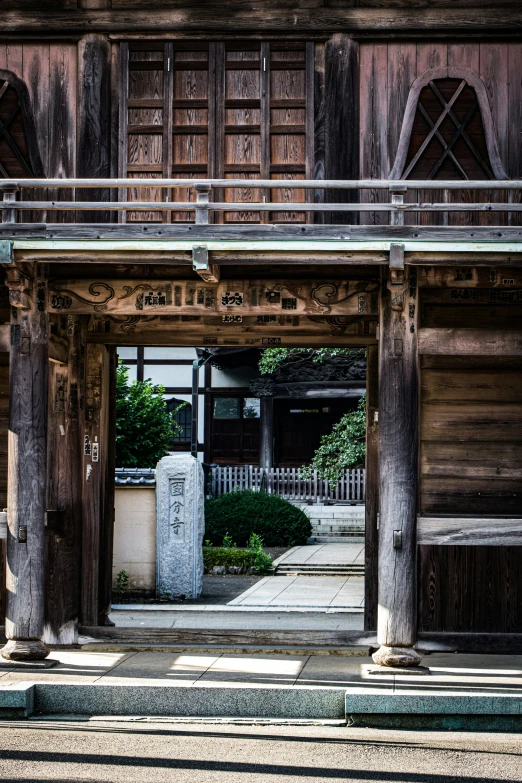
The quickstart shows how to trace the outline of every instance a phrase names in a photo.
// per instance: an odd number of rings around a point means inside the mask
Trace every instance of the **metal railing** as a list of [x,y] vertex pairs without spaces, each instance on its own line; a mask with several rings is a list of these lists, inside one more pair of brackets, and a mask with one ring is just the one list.
[[273,468],[266,470],[254,465],[243,465],[241,466],[212,466],[211,483],[211,497],[217,497],[225,493],[241,490],[265,491],[271,494],[276,494],[290,501],[321,503],[363,503],[365,498],[365,469],[346,469],[342,477],[334,484],[319,478],[316,470],[309,479],[301,477],[299,468]]
[[[211,213],[237,212],[309,213],[314,212],[389,212],[391,225],[403,225],[405,213],[494,212],[522,212],[522,180],[329,180],[177,179],[87,179],[0,179],[2,223],[16,223],[16,211],[93,211],[122,213],[131,212],[185,212],[194,214],[194,218],[187,221],[202,225],[208,224]],[[211,200],[214,191],[225,189],[282,189],[286,190],[297,189],[306,191],[308,200],[303,202],[241,201],[228,202]],[[326,190],[364,191],[387,191],[390,197],[388,201],[327,202],[323,199]],[[448,195],[452,191],[473,191],[518,193],[514,200],[501,202],[493,201],[474,202],[467,200],[451,202]],[[47,198],[17,198],[18,191],[31,189],[71,190],[72,200],[55,200]],[[75,201],[75,189],[113,190],[118,200]],[[129,198],[128,190],[139,190],[145,188],[166,191],[165,200],[135,201]],[[436,202],[416,201],[405,201],[406,194],[417,190],[442,192],[445,200]],[[177,201],[172,198],[174,191],[180,188],[193,188],[196,194],[196,201]]]

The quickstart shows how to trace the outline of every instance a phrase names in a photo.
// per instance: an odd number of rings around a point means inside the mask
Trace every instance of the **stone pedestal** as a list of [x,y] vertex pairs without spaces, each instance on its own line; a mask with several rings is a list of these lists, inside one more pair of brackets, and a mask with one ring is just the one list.
[[173,598],[184,596],[188,598],[198,598],[202,592],[203,570],[203,555],[202,548],[204,532],[204,478],[202,464],[186,453],[178,456],[168,456],[159,461],[156,471],[156,506],[157,510],[156,545],[156,586],[157,596]]

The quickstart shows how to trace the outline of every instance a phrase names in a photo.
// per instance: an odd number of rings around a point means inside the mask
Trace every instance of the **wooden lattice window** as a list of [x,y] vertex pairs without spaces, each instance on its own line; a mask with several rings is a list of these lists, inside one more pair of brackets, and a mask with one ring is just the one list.
[[507,179],[499,155],[493,121],[485,87],[482,81],[471,72],[460,68],[445,67],[427,71],[413,83],[408,99],[395,163],[390,179],[429,179],[450,180],[482,179]]
[[26,84],[10,71],[0,69],[0,176],[4,178],[31,177],[45,177],[38,149],[34,120]]
[[[153,177],[245,179],[290,179],[311,178],[313,169],[313,44],[256,42],[243,44],[218,42],[178,43],[135,42],[121,45],[122,97],[120,123],[120,176],[134,178]],[[251,189],[224,188],[222,192],[214,192],[214,199],[233,202],[250,201],[302,201],[308,198],[300,189]],[[305,214],[288,211],[283,213],[232,212],[214,216],[215,222],[302,222],[308,219]],[[194,219],[191,213],[136,213],[127,214],[127,221],[157,220],[180,222]],[[161,191],[137,187],[128,193],[131,200],[162,200]],[[195,200],[194,192],[180,189],[168,199]]]

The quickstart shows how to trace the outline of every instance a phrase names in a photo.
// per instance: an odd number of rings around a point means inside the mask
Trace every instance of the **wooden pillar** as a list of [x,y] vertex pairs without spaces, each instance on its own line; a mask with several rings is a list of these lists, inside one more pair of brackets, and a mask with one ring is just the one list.
[[274,429],[274,398],[271,396],[262,396],[260,399],[260,438],[259,461],[260,467],[268,471],[273,467],[273,451]]
[[45,531],[47,469],[48,332],[48,317],[42,305],[45,301],[45,282],[39,279],[27,280],[16,269],[12,269],[10,300],[12,305],[11,318],[9,433],[8,452],[8,528],[7,551],[7,602],[5,631],[8,641],[1,653],[3,657],[12,660],[44,659],[49,652],[42,640],[44,631]]
[[366,449],[365,472],[365,620],[365,630],[375,631],[377,625],[378,583],[378,523],[379,477],[378,406],[379,402],[378,363],[378,345],[367,347],[366,354]]
[[[78,43],[78,92],[77,135],[78,139],[77,158],[77,176],[88,178],[107,178],[111,176],[110,161],[111,138],[110,117],[110,87],[111,45],[105,36],[97,34],[84,36]],[[110,189],[84,190],[78,189],[77,200],[100,201],[109,201]],[[81,222],[105,222],[111,219],[108,212],[97,211],[95,212],[79,212],[77,219]],[[84,7],[94,8],[96,4],[95,0],[85,0]],[[103,5],[99,2],[97,8]]]
[[[324,137],[325,179],[357,179],[359,175],[359,43],[343,33],[336,33],[325,44],[325,105],[324,120],[325,128]],[[358,202],[357,191],[328,189],[325,193],[325,202]],[[358,222],[358,214],[349,212],[324,213],[323,221],[327,223],[340,224],[352,224]]]
[[80,391],[83,366],[81,354],[82,335],[81,331],[82,317],[62,316],[57,319],[56,327],[60,326],[61,339],[67,344],[67,363],[50,362],[49,371],[48,466],[47,506],[49,510],[48,517],[45,626],[44,641],[53,644],[73,644],[77,642],[80,604],[81,520],[82,451],[83,438],[80,426]]
[[379,440],[380,502],[378,600],[378,640],[381,647],[373,656],[375,663],[390,666],[416,666],[422,658],[413,648],[416,640],[416,521],[418,486],[418,367],[417,334],[418,308],[415,268],[390,269],[389,276],[383,283],[379,337]]
[[116,372],[118,359],[116,346],[108,346],[108,390],[106,420],[106,433],[104,439],[106,443],[106,452],[104,461],[105,471],[104,501],[101,536],[100,569],[99,621],[99,625],[113,625],[108,616],[110,612],[112,599],[112,574],[115,509],[115,479],[116,457]]
[[101,562],[101,553],[104,539],[104,519],[106,505],[107,455],[109,446],[108,407],[110,356],[106,347],[98,344],[86,343],[85,348],[84,430],[83,435],[82,484],[82,563],[81,586],[81,624],[87,626],[97,626],[100,620],[100,609],[105,600],[100,587],[103,581]]

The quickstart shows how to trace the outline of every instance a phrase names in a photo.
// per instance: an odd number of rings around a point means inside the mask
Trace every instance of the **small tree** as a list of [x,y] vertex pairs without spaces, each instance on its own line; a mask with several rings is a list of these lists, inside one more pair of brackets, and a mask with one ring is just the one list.
[[319,476],[332,483],[336,483],[342,476],[345,468],[355,468],[363,465],[365,458],[366,418],[366,399],[364,395],[359,402],[357,409],[342,416],[339,422],[334,425],[330,434],[322,436],[320,446],[316,451],[310,465],[300,468],[301,475],[305,478],[310,478],[314,470],[317,470]]
[[130,383],[128,377],[128,368],[120,364],[117,370],[116,397],[116,462],[118,467],[126,467],[153,468],[161,458],[167,454],[171,446],[173,435],[179,427],[172,417],[184,403],[177,408],[172,414],[168,412],[164,396],[164,387],[160,385],[153,385],[150,379]]

